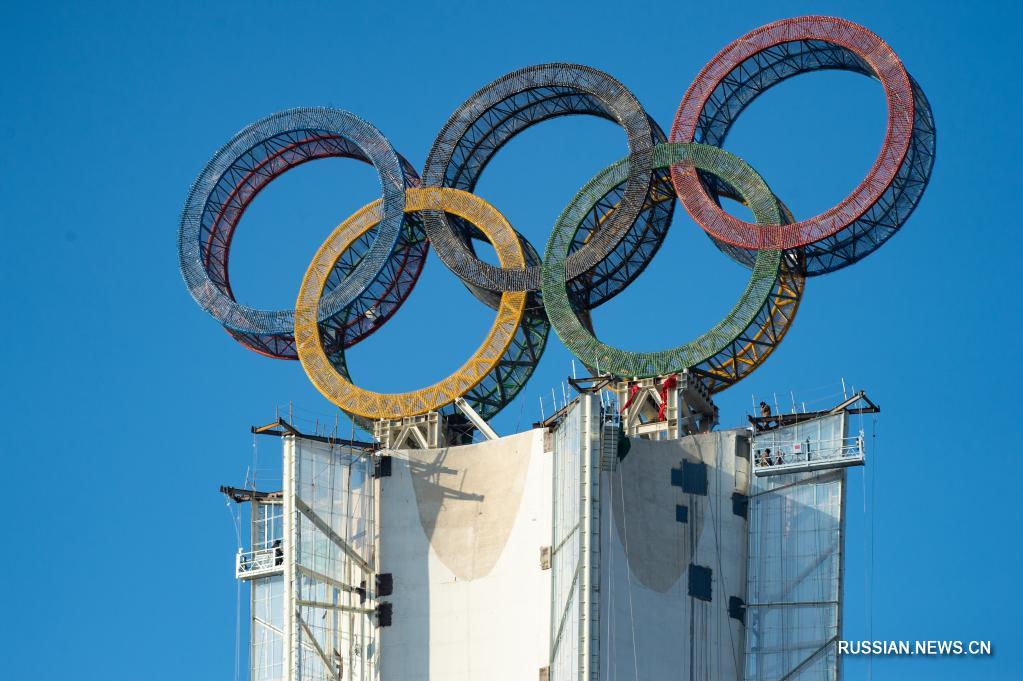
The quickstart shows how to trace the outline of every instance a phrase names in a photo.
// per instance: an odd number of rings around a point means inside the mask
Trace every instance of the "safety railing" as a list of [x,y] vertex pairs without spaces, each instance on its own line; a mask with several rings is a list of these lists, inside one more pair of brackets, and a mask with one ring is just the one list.
[[283,546],[278,541],[275,545],[248,551],[239,551],[236,557],[236,579],[250,579],[271,574],[283,572],[284,555]]
[[863,465],[865,456],[863,433],[855,436],[831,439],[807,439],[796,441],[763,440],[755,441],[752,454],[754,473],[759,476],[806,470],[813,470],[858,465]]

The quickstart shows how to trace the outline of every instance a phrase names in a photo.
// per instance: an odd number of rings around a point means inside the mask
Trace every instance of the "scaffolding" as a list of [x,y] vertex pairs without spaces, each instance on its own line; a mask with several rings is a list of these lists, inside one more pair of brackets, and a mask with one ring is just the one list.
[[780,681],[784,679],[836,680],[838,675],[837,643],[841,630],[843,520],[846,472],[843,468],[824,471],[753,477],[749,510],[749,544],[747,578],[745,680],[750,681]]
[[569,405],[552,438],[552,454],[554,458],[554,496],[552,546],[550,557],[552,573],[552,601],[550,631],[551,649],[549,667],[541,671],[541,679],[552,681],[593,681],[599,677],[599,598],[599,517],[599,472],[602,437],[602,418],[599,404],[593,395],[583,394]]
[[293,552],[284,567],[289,620],[286,631],[290,636],[290,677],[296,681],[371,680],[375,664],[375,516],[372,459],[358,450],[290,437],[285,442],[285,501],[291,503],[285,514],[285,532],[292,541]]
[[235,575],[250,584],[250,623],[249,678],[253,681],[371,681],[376,678],[377,657],[376,630],[386,606],[378,599],[390,592],[375,570],[376,522],[375,459],[371,451],[331,438],[303,435],[287,423],[279,422],[253,431],[283,437],[283,490],[268,492],[225,487],[220,490],[236,502],[251,504],[251,528],[248,547],[240,548],[235,559]]
[[745,681],[777,681],[797,679],[838,680],[839,672],[837,642],[841,636],[845,490],[848,466],[865,465],[864,431],[848,436],[849,415],[880,412],[879,408],[861,391],[828,411],[771,415],[768,408],[761,416],[750,418],[753,429],[751,451],[753,470],[748,501],[748,555],[747,576]]

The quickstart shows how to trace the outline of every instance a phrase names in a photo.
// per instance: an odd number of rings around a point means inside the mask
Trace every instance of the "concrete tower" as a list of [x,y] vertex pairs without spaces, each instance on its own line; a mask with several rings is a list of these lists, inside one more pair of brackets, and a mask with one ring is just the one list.
[[[630,420],[630,412],[586,391],[534,430],[468,445],[368,450],[289,429],[275,431],[283,436],[284,483],[281,492],[266,493],[225,488],[236,500],[253,503],[252,550],[238,554],[237,576],[252,582],[251,679],[358,679],[364,681],[638,681],[642,679],[828,679],[838,677],[835,646],[841,628],[842,514],[846,466],[863,462],[862,436],[847,436],[847,416],[860,396],[830,411],[752,419],[753,428],[700,432],[679,436],[689,425],[713,421],[681,384],[656,415]],[[632,401],[634,417],[643,400]]]

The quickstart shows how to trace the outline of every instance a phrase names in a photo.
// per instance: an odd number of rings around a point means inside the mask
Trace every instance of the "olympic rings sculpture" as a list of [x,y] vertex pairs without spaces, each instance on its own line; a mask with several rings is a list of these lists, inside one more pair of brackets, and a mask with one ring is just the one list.
[[[778,21],[748,33],[727,46],[702,69],[682,99],[668,137],[623,84],[594,68],[568,64],[543,64],[509,73],[476,92],[454,112],[435,140],[420,176],[376,128],[349,112],[324,108],[289,109],[244,128],[212,157],[191,188],[181,218],[178,249],[182,275],[193,298],[245,347],[272,358],[298,359],[317,389],[360,423],[447,410],[461,396],[489,420],[520,393],[542,356],[551,326],[572,353],[587,366],[622,379],[664,376],[687,370],[703,377],[712,392],[723,390],[753,372],[779,344],[795,318],[807,278],[841,269],[871,254],[900,229],[923,197],[934,164],[936,139],[933,115],[924,93],[889,46],[864,27],[841,19],[810,16]],[[754,98],[789,77],[824,69],[846,70],[879,79],[888,101],[888,122],[881,152],[865,178],[846,199],[818,216],[797,220],[750,165],[721,148],[733,123]],[[305,162],[332,157],[350,158],[373,165],[380,179],[383,194],[340,224],[319,248],[302,282],[295,310],[258,310],[237,303],[229,279],[229,254],[234,232],[255,196],[275,178]],[[675,197],[723,252],[751,269],[751,279],[733,309],[710,330],[688,343],[654,352],[627,352],[601,342],[593,332],[588,313],[621,292],[642,272],[662,244],[672,220]],[[494,323],[477,351],[454,374],[431,386],[398,394],[373,393],[353,384],[344,351],[369,336],[399,309],[415,285],[431,247],[478,300],[496,310]],[[556,117],[584,114],[618,123],[625,133],[627,156],[596,174],[569,203],[556,222],[543,256],[492,206],[472,193],[485,167],[501,148],[524,129]],[[755,223],[741,221],[720,208],[724,198],[744,203],[754,213]],[[474,241],[490,242],[497,254],[499,266],[478,259]]]

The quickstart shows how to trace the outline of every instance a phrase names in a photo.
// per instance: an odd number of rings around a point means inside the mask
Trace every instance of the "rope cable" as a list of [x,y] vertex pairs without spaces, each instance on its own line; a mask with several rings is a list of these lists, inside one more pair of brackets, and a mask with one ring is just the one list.
[[[714,532],[715,553],[723,591],[728,592],[721,555],[721,546],[719,537],[718,526],[719,519],[715,511],[715,504],[708,501],[708,505],[711,515],[711,525]],[[729,625],[728,630],[730,645],[732,651],[733,659],[738,663],[738,655],[731,626]],[[716,495],[720,500],[720,486],[721,482],[720,475],[716,475]],[[723,434],[719,430],[718,435],[718,451],[723,451]]]
[[[628,583],[628,594],[632,643],[634,666],[634,678],[638,681],[639,677],[638,670],[638,658],[635,631],[635,623],[632,591],[633,591],[631,576],[631,567],[626,563],[626,571]],[[630,556],[627,533],[627,508],[625,503],[623,485],[619,485],[619,489],[621,497],[622,514],[623,534],[623,541],[626,557]]]
[[610,668],[610,681],[616,681],[617,677],[613,622],[614,622],[615,604],[613,586],[615,548],[611,540],[614,517],[614,484],[615,470],[610,470],[608,476],[609,481],[610,511],[608,518],[608,548],[609,546],[607,600],[608,606],[607,645]]
[[[240,681],[240,662],[241,640],[241,581],[236,579],[236,610],[235,633],[234,681]],[[230,499],[225,498],[225,502],[226,508],[232,520],[232,524],[235,530],[237,549],[240,554],[243,549],[240,527],[240,520],[232,508]]]
[[[873,597],[872,588],[874,576],[875,546],[876,484],[877,466],[880,459],[877,455],[877,428],[878,418],[876,412],[872,417],[871,447],[873,454],[873,464],[870,471],[870,497],[871,501],[869,521],[870,527],[869,533],[870,539],[870,548],[868,570],[868,591],[867,595],[868,601],[867,615],[868,625],[868,640],[872,640],[873,628]],[[872,680],[872,658],[868,655],[868,681]]]

